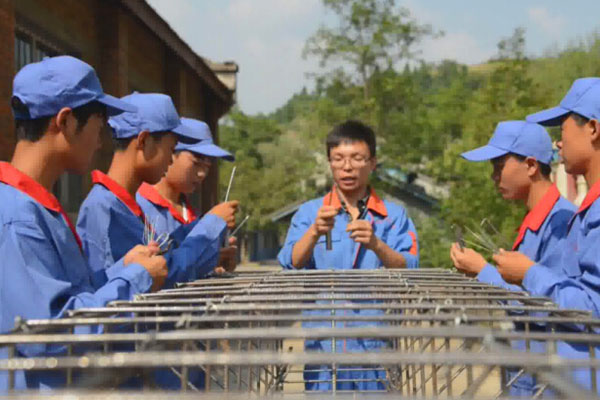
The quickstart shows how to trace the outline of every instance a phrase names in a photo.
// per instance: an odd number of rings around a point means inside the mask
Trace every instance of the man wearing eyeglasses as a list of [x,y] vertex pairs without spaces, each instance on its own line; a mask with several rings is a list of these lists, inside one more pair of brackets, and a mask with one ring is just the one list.
[[[361,122],[349,120],[335,127],[329,134],[326,141],[327,151],[334,182],[332,190],[324,197],[312,200],[302,205],[292,219],[285,243],[278,256],[279,261],[285,269],[367,269],[390,268],[418,268],[419,261],[416,229],[402,206],[380,199],[369,185],[370,174],[376,169],[376,140],[373,130]],[[386,377],[383,369],[356,368],[348,371],[336,371],[337,390],[384,390]],[[331,373],[326,366],[306,366],[305,371],[306,390],[331,390]],[[350,339],[336,341],[336,352],[360,352],[385,347],[382,340],[359,340]],[[331,340],[312,340],[305,342],[305,349],[313,351],[332,351]],[[351,313],[363,315],[384,312],[380,309],[365,310],[335,310],[337,314]],[[304,322],[303,327],[331,327],[331,322]],[[374,325],[373,323],[337,322],[338,326]],[[318,310],[311,314],[318,314],[323,311]]]

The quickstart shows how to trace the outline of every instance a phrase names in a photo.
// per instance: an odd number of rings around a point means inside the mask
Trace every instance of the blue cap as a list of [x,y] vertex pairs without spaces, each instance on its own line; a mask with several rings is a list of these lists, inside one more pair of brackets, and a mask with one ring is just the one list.
[[194,142],[190,144],[179,142],[175,148],[175,151],[189,151],[196,154],[224,159],[228,161],[234,161],[235,157],[230,153],[214,144],[209,126],[204,122],[198,120],[187,118],[181,118],[182,124],[187,127],[193,132]]
[[512,153],[527,157],[533,157],[539,162],[546,164],[550,164],[553,158],[552,140],[546,130],[540,125],[524,121],[505,121],[498,124],[494,133],[488,144],[479,148],[461,154],[462,157],[469,161],[486,161]]
[[582,78],[576,80],[560,103],[559,106],[549,109],[527,116],[527,121],[537,123],[546,126],[553,126],[560,125],[564,117],[572,112],[576,113],[589,119],[593,119],[600,120],[600,78]]
[[134,112],[136,108],[112,96],[105,94],[95,71],[90,65],[76,58],[69,56],[58,56],[45,59],[39,62],[26,65],[16,75],[13,82],[13,99],[17,98],[28,108],[28,112],[21,112],[17,110],[13,110],[16,119],[34,119],[56,115],[64,107],[76,108],[95,101],[106,105],[108,115],[116,115],[125,111]]
[[147,131],[151,133],[160,132],[171,132],[175,133],[180,141],[189,141],[193,140],[193,132],[181,124],[180,118],[173,103],[172,99],[168,95],[156,93],[141,93],[135,92],[122,98],[122,100],[137,107],[137,111],[124,113],[110,118],[108,122],[113,131],[113,136],[118,139],[137,137],[140,132]]

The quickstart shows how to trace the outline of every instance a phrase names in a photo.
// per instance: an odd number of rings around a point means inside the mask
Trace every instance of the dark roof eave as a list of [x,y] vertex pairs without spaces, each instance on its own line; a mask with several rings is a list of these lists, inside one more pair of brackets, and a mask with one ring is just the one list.
[[234,97],[232,91],[227,88],[219,79],[202,58],[195,53],[190,47],[170,26],[145,0],[120,0],[122,5],[124,6],[136,16],[150,29],[176,54],[194,71],[201,77],[206,84],[226,106],[225,113],[234,103]]

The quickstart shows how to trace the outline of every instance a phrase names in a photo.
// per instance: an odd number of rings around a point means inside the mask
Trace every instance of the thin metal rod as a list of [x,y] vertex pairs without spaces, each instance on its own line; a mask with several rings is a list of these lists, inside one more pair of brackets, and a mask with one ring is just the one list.
[[227,189],[225,197],[225,202],[229,201],[229,198],[230,192],[235,174],[237,167],[238,166],[233,166],[232,172],[231,173],[230,178]]

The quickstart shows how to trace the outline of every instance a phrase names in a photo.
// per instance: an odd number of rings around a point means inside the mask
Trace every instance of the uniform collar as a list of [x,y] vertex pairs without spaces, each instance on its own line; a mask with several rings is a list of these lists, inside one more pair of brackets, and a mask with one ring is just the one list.
[[[387,217],[388,213],[384,203],[377,195],[371,187],[369,198],[367,204],[367,209],[376,213],[383,217]],[[337,209],[341,209],[342,205],[339,197],[337,191],[335,187],[323,198],[323,205],[329,205],[333,206]]]
[[123,203],[129,208],[132,213],[138,217],[143,217],[143,213],[141,207],[137,203],[134,198],[126,189],[112,179],[107,175],[98,170],[94,170],[92,173],[92,180],[94,184],[100,184],[110,191],[112,193]]
[[167,199],[162,196],[154,186],[144,182],[139,188],[138,193],[144,198],[154,204],[161,207],[168,209],[172,216],[177,220],[183,224],[187,224],[194,220],[196,217],[186,197],[185,200],[185,204],[188,211],[189,217],[188,221],[185,220],[183,216]]
[[58,200],[55,196],[39,183],[27,175],[17,169],[9,163],[5,162],[0,162],[0,182],[7,184],[28,195],[48,210],[61,214],[73,234],[81,251],[82,248],[82,242],[76,231],[74,226]]
[[578,210],[576,214],[577,214],[581,213],[589,208],[600,196],[600,180],[599,180],[591,186],[587,194]]
[[534,232],[538,231],[552,210],[554,206],[560,197],[560,193],[556,185],[552,185],[542,198],[526,216],[523,221],[519,229],[517,238],[512,246],[514,251],[521,243],[527,230]]
[[28,195],[49,210],[60,213],[62,208],[57,198],[39,183],[14,167],[10,163],[4,162],[0,162],[0,181],[5,183]]

